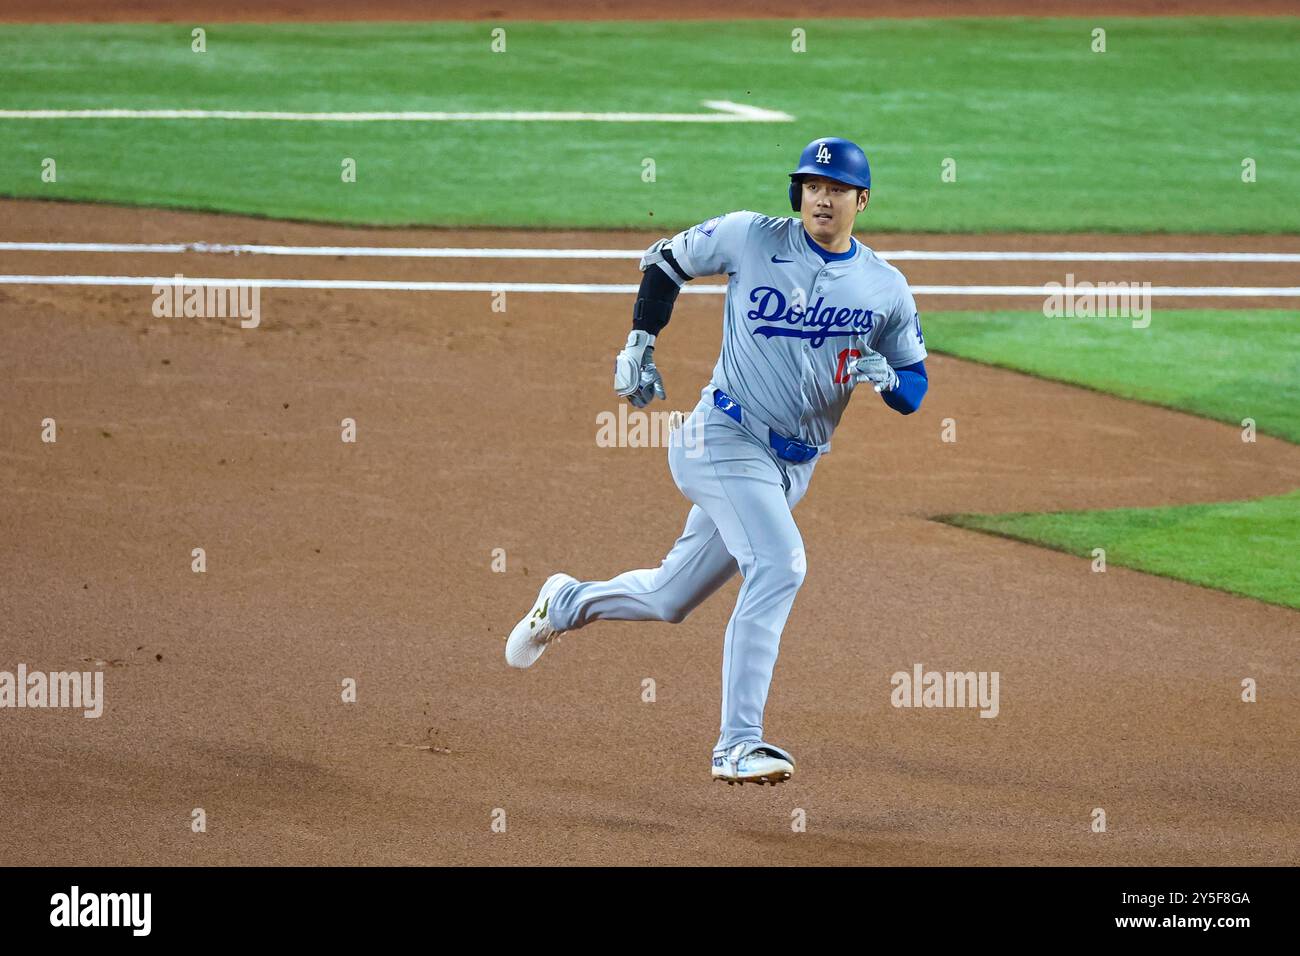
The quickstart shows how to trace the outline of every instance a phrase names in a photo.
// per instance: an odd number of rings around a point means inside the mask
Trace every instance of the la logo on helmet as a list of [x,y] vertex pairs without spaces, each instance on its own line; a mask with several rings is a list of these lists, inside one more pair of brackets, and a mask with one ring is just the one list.
[[827,145],[823,143],[819,145],[815,158],[817,163],[822,164],[826,164],[830,162],[831,158],[831,153]]

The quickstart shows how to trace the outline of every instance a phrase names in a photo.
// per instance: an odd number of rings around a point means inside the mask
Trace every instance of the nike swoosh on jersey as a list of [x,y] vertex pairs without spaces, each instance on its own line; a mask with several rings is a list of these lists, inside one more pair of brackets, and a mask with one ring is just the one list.
[[770,258],[772,263],[781,264],[788,264],[793,262],[795,260],[781,259],[774,255]]

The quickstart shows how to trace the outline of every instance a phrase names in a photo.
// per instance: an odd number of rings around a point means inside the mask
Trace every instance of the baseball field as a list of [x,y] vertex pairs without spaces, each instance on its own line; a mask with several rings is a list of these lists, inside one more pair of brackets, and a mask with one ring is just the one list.
[[[1300,24],[1281,3],[1191,3],[1181,18],[1133,1],[1084,17],[1060,3],[882,4],[873,20],[837,0],[798,20],[763,0],[742,19],[688,19],[689,5],[506,3],[440,20],[414,3],[225,6],[190,0],[45,6],[19,0],[0,17],[0,618],[0,865],[436,864],[1293,865],[1300,863],[1300,671],[1300,145]],[[856,236],[905,273],[922,312],[931,388],[920,411],[902,418],[868,394],[854,401],[796,516],[807,548],[807,575],[784,633],[765,722],[799,757],[795,778],[775,790],[711,785],[706,767],[717,726],[722,636],[738,590],[734,580],[681,624],[599,624],[569,636],[530,671],[505,666],[502,641],[552,571],[592,579],[659,563],[687,514],[654,429],[601,430],[620,410],[609,372],[629,326],[641,252],[655,239],[733,208],[787,215],[786,176],[806,142],[823,134],[856,138],[871,157],[874,189]],[[688,287],[656,351],[672,410],[690,411],[719,354],[722,279]],[[999,674],[997,709],[896,707],[890,676],[914,670]],[[100,715],[4,696],[18,668],[104,675]],[[1054,291],[1125,282],[1136,307],[1119,315],[1051,307]],[[249,314],[185,315],[183,287],[257,290]]]

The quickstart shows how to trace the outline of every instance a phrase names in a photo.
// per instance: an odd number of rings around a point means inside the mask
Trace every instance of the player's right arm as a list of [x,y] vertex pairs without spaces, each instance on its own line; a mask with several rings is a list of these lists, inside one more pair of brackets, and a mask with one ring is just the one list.
[[667,324],[682,284],[698,276],[730,273],[736,270],[749,230],[758,214],[740,211],[711,219],[666,239],[657,240],[641,258],[640,267],[643,275],[634,307],[632,328],[625,347],[616,357],[614,383],[616,394],[627,398],[635,407],[643,407],[655,398],[666,398],[662,377],[654,363],[654,349],[657,338]]

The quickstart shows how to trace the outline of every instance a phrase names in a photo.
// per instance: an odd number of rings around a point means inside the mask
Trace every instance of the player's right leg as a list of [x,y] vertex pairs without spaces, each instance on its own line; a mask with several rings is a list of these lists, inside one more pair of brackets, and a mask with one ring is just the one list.
[[679,622],[736,573],[737,566],[712,521],[698,506],[692,506],[682,534],[658,568],[627,571],[607,581],[576,582],[563,587],[551,600],[549,615],[552,626],[561,631],[577,629],[598,620]]
[[[507,640],[506,659],[514,667],[530,667],[558,635],[599,620],[679,622],[737,572],[738,566],[714,524],[703,508],[691,507],[683,533],[658,568],[628,571],[608,581],[579,582],[563,574],[552,575],[544,584],[533,607],[514,628]],[[685,441],[678,435],[678,447],[670,448],[670,468],[675,456],[697,457],[703,450],[699,443]],[[689,421],[701,422],[703,402]]]

